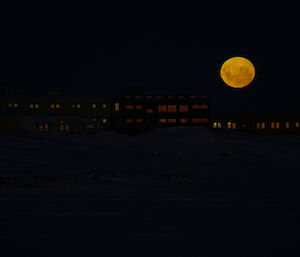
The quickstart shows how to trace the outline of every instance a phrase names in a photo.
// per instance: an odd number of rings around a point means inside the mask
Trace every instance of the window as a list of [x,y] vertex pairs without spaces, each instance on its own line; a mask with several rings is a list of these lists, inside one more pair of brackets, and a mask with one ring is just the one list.
[[142,105],[136,105],[136,109],[138,110],[142,110]]
[[132,105],[126,105],[125,108],[127,110],[133,110],[134,108],[134,106]]
[[159,123],[162,124],[166,124],[167,123],[167,119],[159,119]]
[[218,124],[218,128],[222,128],[222,125],[219,121]]
[[114,105],[115,109],[114,107],[115,111],[120,111],[120,104],[119,103],[115,103],[115,107]]
[[168,96],[169,99],[173,99],[175,97],[173,96]]
[[208,105],[206,104],[201,104],[200,107],[200,109],[208,109]]
[[55,106],[57,110],[58,109],[61,107],[60,104],[56,104]]
[[69,125],[67,124],[65,124],[65,130],[68,131],[69,131]]
[[280,127],[280,123],[278,122],[276,122],[276,129],[279,129]]
[[38,109],[40,108],[39,104],[35,104],[34,106],[37,110]]
[[136,123],[139,124],[143,123],[143,120],[141,119],[136,119]]
[[231,122],[227,122],[227,129],[231,129],[232,127],[232,123]]
[[186,118],[181,118],[180,121],[181,124],[187,124],[188,123],[188,119]]
[[128,124],[129,124],[133,123],[133,119],[127,119],[124,121]]
[[60,124],[60,125],[59,128],[60,126],[60,131],[64,131],[64,124]]
[[265,127],[265,122],[261,122],[261,128],[264,129],[265,129],[266,125]]
[[261,122],[257,122],[256,124],[256,128],[259,129],[261,128],[260,123]]
[[286,129],[289,129],[290,128],[290,124],[291,123],[287,122],[284,124],[286,125]]
[[232,129],[236,129],[236,123],[234,121],[232,124]]
[[192,121],[194,123],[200,123],[200,119],[198,118],[193,118]]
[[165,105],[158,105],[158,112],[162,113],[166,113],[167,111],[167,106]]
[[300,126],[300,122],[296,122],[295,125],[296,128],[299,128]]
[[92,109],[96,109],[97,107],[97,105],[96,104],[92,104]]
[[13,106],[12,102],[11,104],[10,102],[8,105],[9,108],[12,108]]
[[176,124],[176,119],[168,119],[168,123],[174,124],[175,122]]
[[32,109],[34,108],[34,105],[33,104],[29,104],[29,108]]
[[153,109],[148,109],[147,108],[146,113],[150,114],[153,113]]
[[93,129],[94,127],[94,125],[92,124],[88,124],[87,127],[89,129]]
[[49,128],[49,124],[47,123],[39,125],[39,131],[47,132]]
[[105,124],[107,123],[107,119],[102,119],[102,123]]
[[192,109],[200,109],[200,105],[198,104],[194,104],[193,106],[192,104]]
[[216,129],[217,127],[217,122],[214,122],[213,124],[213,128]]
[[55,104],[50,104],[50,108],[53,109],[55,109]]
[[274,129],[275,127],[275,122],[271,122],[271,129]]
[[13,107],[16,108],[18,108],[18,104],[16,103],[14,103]]
[[102,108],[105,109],[107,108],[107,104],[105,102],[103,105],[102,103]]
[[176,113],[177,111],[177,106],[175,105],[168,105],[168,112],[171,113]]
[[180,105],[179,108],[179,112],[188,112],[188,105]]
[[205,123],[208,122],[208,118],[201,118],[200,121],[201,122]]

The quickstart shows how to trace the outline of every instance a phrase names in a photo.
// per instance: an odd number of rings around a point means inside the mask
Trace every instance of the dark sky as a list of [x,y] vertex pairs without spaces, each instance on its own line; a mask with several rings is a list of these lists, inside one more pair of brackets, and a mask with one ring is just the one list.
[[[190,93],[207,93],[212,101],[214,111],[231,111],[239,109],[249,109],[253,111],[278,112],[296,108],[300,109],[299,92],[299,64],[300,53],[296,39],[299,30],[297,26],[297,6],[276,5],[270,1],[261,1],[259,5],[245,1],[235,3],[211,1],[205,4],[200,1],[140,1],[136,2],[118,1],[57,0],[21,1],[10,0],[0,4],[0,27],[1,31],[0,46],[0,80],[10,88],[25,90],[29,94],[45,95],[51,89],[59,90],[65,95],[81,95],[118,96],[121,90],[129,86],[142,86],[153,92],[178,93],[185,91],[185,55],[188,51],[190,58]],[[254,83],[244,91],[233,91],[223,85],[218,75],[219,69],[223,61],[232,56],[246,56],[255,64],[257,74]],[[191,33],[188,50],[184,47],[185,27]]]

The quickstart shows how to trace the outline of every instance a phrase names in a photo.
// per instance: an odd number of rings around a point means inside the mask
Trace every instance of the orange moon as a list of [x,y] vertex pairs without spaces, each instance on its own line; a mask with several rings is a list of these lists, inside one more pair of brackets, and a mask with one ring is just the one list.
[[249,85],[253,80],[255,76],[255,68],[251,61],[243,57],[233,57],[224,62],[221,68],[220,73],[222,80],[229,86],[233,88],[243,88]]

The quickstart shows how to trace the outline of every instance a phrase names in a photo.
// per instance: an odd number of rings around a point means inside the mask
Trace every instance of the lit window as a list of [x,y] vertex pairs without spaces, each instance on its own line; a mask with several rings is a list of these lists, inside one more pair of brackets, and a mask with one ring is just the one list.
[[69,131],[69,124],[65,124],[65,130],[68,131]]
[[179,112],[188,112],[188,105],[180,105],[179,108]]
[[125,109],[129,110],[133,110],[134,108],[134,106],[132,105],[127,105],[126,104]]
[[33,103],[32,105],[31,103],[29,106],[30,109],[33,109],[34,107]]
[[43,125],[39,125],[39,130],[41,131],[45,130],[44,129]]
[[93,124],[89,124],[88,123],[87,128],[92,129],[94,128],[94,125]]
[[213,128],[216,129],[217,127],[217,122],[214,122],[213,124]]
[[115,103],[115,109],[114,107],[115,111],[120,111],[120,104],[119,103]]
[[167,112],[167,106],[165,105],[159,105],[158,108],[158,112],[165,113]]
[[278,122],[276,122],[276,129],[279,129],[280,127],[280,123]]
[[143,123],[143,120],[141,119],[136,119],[136,123],[139,124]]
[[260,126],[260,122],[257,122],[256,125],[257,129],[258,129],[262,128]]
[[168,123],[174,124],[175,122],[176,124],[176,119],[168,119]]
[[105,104],[102,104],[102,108],[105,109],[107,108],[107,104],[103,103]]
[[44,125],[45,130],[48,131],[49,127],[49,125],[50,124],[46,123]]
[[193,118],[192,121],[194,123],[200,123],[200,119],[198,118]]
[[76,108],[78,109],[82,107],[81,106],[80,104],[76,104]]
[[10,108],[14,107],[13,106],[13,104],[9,103],[8,106]]
[[13,106],[15,107],[13,108],[18,108],[18,104],[16,103],[15,102]]
[[201,117],[200,122],[206,123],[204,122],[208,122],[208,118],[202,118]]
[[169,99],[173,99],[175,97],[173,96],[168,96]]
[[60,124],[60,131],[64,131],[64,125],[62,124]]
[[92,104],[92,109],[96,109],[97,107],[97,105],[96,104]]
[[76,105],[74,104],[72,104],[72,108],[76,108]]
[[232,127],[232,126],[231,122],[227,122],[227,129],[231,129]]
[[159,123],[163,124],[167,123],[167,119],[159,119]]
[[136,105],[136,109],[138,110],[142,110],[142,105]]
[[271,122],[271,129],[274,129],[275,127],[275,122]]
[[55,104],[51,104],[50,107],[52,109],[54,109],[55,108]]
[[299,128],[300,126],[300,122],[296,122],[295,125],[296,128]]
[[153,109],[148,109],[147,108],[146,113],[150,114],[153,113]]
[[176,113],[177,111],[177,106],[175,105],[168,105],[168,112],[171,113]]
[[36,109],[40,108],[39,104],[35,104],[34,106]]
[[189,123],[188,122],[188,119],[184,118],[182,118],[181,120],[180,118],[180,123],[185,124]]
[[261,128],[264,129],[265,129],[266,125],[265,127],[265,122],[261,122]]
[[218,128],[222,128],[222,125],[219,121],[218,124]]
[[234,121],[232,124],[232,129],[236,129],[236,123]]
[[106,124],[107,123],[107,119],[102,119],[103,124]]
[[290,128],[290,124],[291,123],[287,122],[286,122],[285,126],[286,124],[286,129],[289,129]]
[[56,109],[58,109],[60,108],[60,104],[56,104],[55,108],[56,106]]
[[208,109],[208,105],[206,104],[201,104],[200,107],[200,109]]
[[133,119],[126,119],[125,123],[126,122],[128,124],[129,124],[133,123]]
[[200,109],[200,105],[192,105],[192,109]]

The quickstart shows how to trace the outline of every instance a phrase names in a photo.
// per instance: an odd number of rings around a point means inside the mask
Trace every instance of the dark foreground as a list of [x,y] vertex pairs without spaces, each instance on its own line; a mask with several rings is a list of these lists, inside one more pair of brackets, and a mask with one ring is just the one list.
[[[3,256],[186,256],[300,256],[300,214],[299,195],[300,170],[298,160],[299,148],[287,140],[286,146],[281,139],[280,144],[264,142],[265,149],[272,148],[272,155],[248,153],[245,157],[234,155],[234,146],[227,147],[227,152],[221,151],[226,143],[218,147],[214,160],[209,158],[190,159],[164,155],[164,151],[155,152],[155,157],[150,157],[148,150],[141,155],[141,149],[136,145],[139,150],[130,156],[132,171],[125,164],[119,154],[112,165],[116,171],[106,169],[101,171],[100,164],[97,171],[87,166],[85,170],[77,171],[75,168],[62,172],[36,172],[44,164],[47,171],[47,164],[44,160],[33,164],[31,171],[21,173],[15,161],[12,176],[5,172],[0,179],[0,241]],[[58,146],[59,142],[43,140],[39,145],[38,151],[42,152]],[[19,160],[20,149],[30,149],[34,152],[34,146],[18,145],[17,141],[13,141]],[[90,146],[93,153],[99,145]],[[8,165],[8,161],[3,159],[2,164]],[[81,150],[83,143],[77,142]],[[75,162],[77,149],[73,154]],[[63,144],[65,148],[71,142]],[[57,163],[59,158],[52,161]],[[283,158],[279,158],[281,151]],[[252,142],[256,140],[247,138]]]

